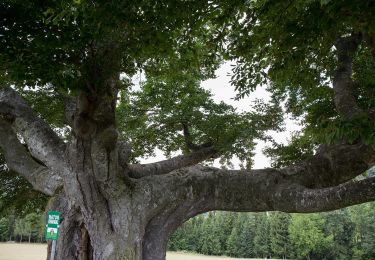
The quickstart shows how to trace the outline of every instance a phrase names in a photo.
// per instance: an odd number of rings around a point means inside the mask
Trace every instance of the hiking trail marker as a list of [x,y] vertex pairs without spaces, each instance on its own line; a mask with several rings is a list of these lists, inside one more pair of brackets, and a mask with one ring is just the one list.
[[49,214],[48,215],[46,229],[46,240],[57,240],[58,236],[58,232],[60,220],[60,212],[52,211],[47,213]]
[[56,211],[49,211],[48,214],[46,227],[46,231],[45,236],[46,240],[52,240],[52,244],[51,255],[50,259],[53,260],[54,260],[54,257],[56,249],[56,241],[58,237],[59,232],[60,216],[61,213]]

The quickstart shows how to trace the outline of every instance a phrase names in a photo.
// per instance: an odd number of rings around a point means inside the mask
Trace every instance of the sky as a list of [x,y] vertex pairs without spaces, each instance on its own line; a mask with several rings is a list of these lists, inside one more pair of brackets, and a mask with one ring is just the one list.
[[[241,111],[249,111],[252,103],[255,99],[269,100],[270,96],[264,87],[258,87],[251,95],[240,100],[233,100],[236,94],[235,89],[230,83],[231,63],[224,63],[216,72],[216,78],[202,82],[202,85],[205,89],[210,90],[213,95],[214,100],[218,102],[222,101],[231,105]],[[287,117],[285,120],[285,131],[278,133],[272,132],[272,134],[278,142],[287,143],[288,139],[293,131],[297,131],[301,128],[297,123]],[[270,167],[270,160],[262,153],[262,149],[267,145],[263,142],[259,141],[255,151],[255,155],[253,159],[254,163],[254,169],[260,169]],[[149,163],[159,161],[165,159],[161,151],[156,151],[156,156],[154,157],[140,159],[142,163]],[[232,162],[235,168],[239,168],[239,160],[235,158]],[[220,168],[219,160],[216,160],[213,165]]]

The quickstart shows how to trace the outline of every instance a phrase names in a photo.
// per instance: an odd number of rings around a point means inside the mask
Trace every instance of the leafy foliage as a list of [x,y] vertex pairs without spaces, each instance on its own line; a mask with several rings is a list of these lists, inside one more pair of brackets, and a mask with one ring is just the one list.
[[[99,87],[109,78],[118,73],[125,73],[132,76],[136,69],[153,60],[186,53],[191,57],[195,57],[194,49],[189,50],[188,46],[192,43],[191,35],[207,35],[206,30],[213,30],[202,25],[212,17],[219,16],[221,12],[208,2],[202,1],[143,1],[131,2],[118,0],[114,1],[65,1],[61,0],[51,1],[35,1],[29,2],[8,0],[1,3],[0,46],[3,51],[0,58],[2,64],[1,73],[3,80],[17,85],[40,86],[52,85],[55,89],[72,90],[87,87],[87,81]],[[207,56],[216,56],[215,52],[208,52]],[[204,63],[198,62],[204,67]]]
[[280,126],[283,120],[280,107],[276,104],[266,104],[259,100],[255,103],[253,112],[237,112],[235,108],[222,102],[217,104],[212,98],[212,94],[200,87],[199,77],[181,74],[161,74],[157,76],[150,76],[142,86],[140,90],[122,94],[122,99],[117,112],[127,116],[118,119],[123,136],[132,143],[137,155],[152,154],[156,146],[170,156],[171,152],[181,150],[185,153],[191,151],[191,146],[212,145],[218,150],[224,160],[229,160],[235,155],[243,161],[251,162],[251,157],[255,144],[255,139],[267,140],[266,130],[281,130]]
[[279,144],[277,142],[273,142],[273,147],[266,147],[264,150],[265,154],[269,156],[272,160],[271,165],[278,168],[288,166],[294,163],[300,162],[312,156],[314,151],[315,145],[311,141],[306,135],[302,135],[297,133],[298,134],[293,135],[290,141],[287,145]]
[[291,242],[297,250],[295,257],[299,259],[303,259],[311,257],[315,257],[320,258],[329,257],[328,251],[329,253],[333,245],[333,235],[326,236],[321,228],[325,226],[325,220],[323,216],[316,214],[312,214],[307,216],[297,215],[299,214],[293,216],[293,220],[289,228]]
[[[282,111],[274,105],[263,107],[254,106],[254,113],[239,113],[230,106],[223,104],[215,104],[207,93],[199,87],[201,81],[214,77],[214,72],[224,59],[235,61],[232,78],[232,82],[238,91],[238,98],[248,95],[259,86],[266,85],[273,98],[273,104],[285,104],[287,113],[301,119],[304,127],[298,138],[292,138],[290,149],[275,143],[274,152],[268,151],[277,160],[290,152],[290,159],[276,164],[282,165],[293,161],[299,151],[303,158],[312,154],[316,144],[337,142],[343,139],[353,142],[361,138],[371,145],[375,144],[374,126],[362,118],[347,122],[342,121],[335,110],[331,83],[336,67],[336,51],[333,47],[337,37],[353,32],[373,35],[375,30],[373,21],[374,5],[371,1],[275,1],[271,0],[251,1],[140,1],[70,1],[32,1],[6,0],[1,3],[0,39],[1,83],[17,85],[43,117],[59,128],[63,125],[61,107],[64,95],[75,95],[78,90],[104,91],[108,81],[121,75],[128,79],[141,69],[145,74],[146,80],[138,91],[130,91],[129,82],[119,82],[117,87],[122,91],[118,120],[125,138],[134,143],[135,157],[151,154],[156,146],[168,155],[175,151],[187,151],[182,134],[182,124],[187,124],[191,134],[191,141],[197,144],[213,143],[223,155],[222,160],[227,161],[235,154],[250,167],[255,139],[266,139],[265,131],[277,128],[275,124],[280,124]],[[356,97],[360,106],[365,109],[374,108],[374,61],[368,48],[363,44],[355,55],[353,67],[353,79],[356,83]],[[37,86],[35,94],[28,89]],[[296,146],[304,144],[304,152]]]
[[[238,5],[240,19],[228,19],[229,27],[226,40],[228,42],[227,55],[237,62],[233,70],[232,82],[238,90],[238,99],[251,94],[253,90],[262,85],[267,87],[273,97],[281,103],[285,104],[286,112],[301,121],[303,128],[298,138],[293,137],[288,147],[276,143],[268,150],[268,154],[272,156],[276,165],[283,165],[300,160],[295,154],[302,154],[301,158],[313,154],[315,145],[321,143],[331,143],[345,140],[352,143],[361,139],[370,145],[374,144],[374,125],[364,117],[356,119],[350,122],[345,122],[338,116],[334,103],[332,81],[337,65],[335,42],[338,37],[353,32],[374,35],[374,24],[371,17],[374,13],[374,3],[361,1],[277,1],[263,0],[243,3]],[[367,46],[362,44],[354,56],[353,71],[353,79],[355,83],[355,95],[360,107],[366,111],[374,105],[374,60]],[[302,142],[306,145],[303,149]]]
[[37,210],[43,211],[48,199],[47,196],[37,191],[33,190],[32,186],[22,177],[11,171],[6,168],[4,160],[2,156],[0,156],[0,215],[7,214],[11,211],[17,210],[17,211],[21,216]]

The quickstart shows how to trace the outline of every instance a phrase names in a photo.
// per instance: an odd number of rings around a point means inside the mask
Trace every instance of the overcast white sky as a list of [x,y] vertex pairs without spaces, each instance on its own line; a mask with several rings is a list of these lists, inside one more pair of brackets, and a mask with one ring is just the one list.
[[[229,63],[226,63],[217,70],[215,79],[208,80],[202,83],[202,86],[206,89],[211,91],[215,100],[219,102],[222,101],[235,107],[241,111],[249,111],[252,103],[256,99],[269,100],[269,95],[265,89],[265,88],[260,87],[249,97],[236,101],[234,98],[236,94],[233,87],[230,83],[230,79],[231,67]],[[256,154],[254,158],[254,168],[257,169],[268,167],[270,166],[270,160],[262,153],[262,149],[266,146],[263,142],[259,142],[256,148]],[[286,142],[290,138],[291,132],[301,129],[296,123],[289,119],[286,119],[285,124],[286,131],[282,133],[272,133],[277,138],[278,142]],[[161,152],[157,150],[156,157],[144,158],[141,163],[149,163],[165,159]],[[238,160],[233,160],[234,167],[238,169]],[[219,167],[219,165],[216,161],[214,165]]]

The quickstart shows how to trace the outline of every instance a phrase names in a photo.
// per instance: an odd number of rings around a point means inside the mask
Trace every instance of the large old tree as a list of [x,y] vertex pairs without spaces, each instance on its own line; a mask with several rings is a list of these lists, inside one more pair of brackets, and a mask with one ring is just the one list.
[[[57,246],[57,259],[164,259],[168,237],[182,223],[197,214],[211,210],[309,212],[326,211],[375,200],[375,178],[356,178],[375,164],[375,1],[348,0],[338,1],[220,0],[216,1],[182,0],[141,1],[109,0],[1,0],[0,6],[0,146],[8,168],[27,179],[34,189],[52,197],[48,207],[62,212],[61,234]],[[259,100],[253,104],[251,112],[238,112],[231,106],[213,101],[209,93],[200,87],[200,82],[214,76],[214,72],[225,59],[234,63],[232,81],[238,92],[238,98],[252,94],[256,86],[266,86],[271,95],[269,103]],[[303,129],[292,137],[289,146],[280,145],[268,133],[282,129],[283,112],[301,121]],[[251,157],[257,140],[268,140],[273,144],[266,152],[273,158],[275,168],[251,170]],[[219,157],[225,166],[233,156],[237,156],[243,163],[241,171],[207,166],[207,162]],[[152,154],[156,148],[163,150],[169,159],[151,164],[139,164],[137,158]],[[133,88],[131,78],[142,70],[143,80],[138,88]]]

